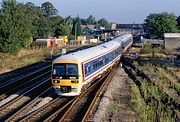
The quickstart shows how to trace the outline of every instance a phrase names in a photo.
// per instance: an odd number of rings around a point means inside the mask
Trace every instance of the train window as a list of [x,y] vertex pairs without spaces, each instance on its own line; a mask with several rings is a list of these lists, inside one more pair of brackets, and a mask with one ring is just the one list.
[[101,59],[99,63],[100,63],[100,66],[104,65],[103,64],[103,60]]
[[119,49],[119,55],[122,51],[121,50],[123,49]]
[[66,75],[75,76],[79,75],[78,74],[78,65],[76,64],[66,64]]
[[109,60],[109,57],[106,55],[104,59],[104,60],[106,64]]
[[78,70],[77,65],[71,64],[66,64],[66,75],[75,76],[79,75],[78,74]]
[[85,74],[89,74],[87,73],[91,72],[92,68],[91,68],[90,64],[87,66],[85,66]]
[[97,64],[97,67],[100,67],[100,60]]
[[89,73],[87,71],[87,66],[85,66],[85,74]]
[[65,76],[78,76],[78,65],[76,64],[54,64],[53,69],[54,67],[53,71],[53,75],[62,76],[62,77]]
[[115,54],[117,57],[118,53],[118,49],[115,50]]
[[119,55],[120,53],[120,48],[117,49],[118,53]]
[[91,72],[91,68],[92,67],[88,66],[88,72]]
[[93,62],[93,69],[96,69],[96,64],[97,63]]
[[66,74],[65,71],[65,65],[63,64],[57,64],[59,65],[55,64],[54,67],[53,71],[53,75],[61,76]]
[[98,66],[98,60],[97,60],[93,62],[93,70],[97,68]]
[[113,50],[112,55],[112,59],[116,58],[115,57],[115,52]]

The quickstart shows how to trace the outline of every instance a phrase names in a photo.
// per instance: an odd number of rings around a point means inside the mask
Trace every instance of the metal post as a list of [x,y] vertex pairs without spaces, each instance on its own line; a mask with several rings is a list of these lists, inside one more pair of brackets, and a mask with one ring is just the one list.
[[77,43],[76,37],[77,35],[76,30],[77,32],[77,22],[75,25],[75,42]]

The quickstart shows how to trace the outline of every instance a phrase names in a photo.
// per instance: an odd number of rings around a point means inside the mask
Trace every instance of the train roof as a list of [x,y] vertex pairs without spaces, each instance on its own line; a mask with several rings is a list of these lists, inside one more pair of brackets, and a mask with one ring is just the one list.
[[121,36],[114,39],[105,43],[99,45],[86,49],[78,51],[73,53],[62,55],[54,60],[53,62],[55,62],[59,60],[76,60],[82,62],[84,62],[89,59],[100,55],[109,51],[115,48],[116,47],[121,45],[122,41],[126,40],[128,38],[132,36],[130,34],[126,34],[126,35]]

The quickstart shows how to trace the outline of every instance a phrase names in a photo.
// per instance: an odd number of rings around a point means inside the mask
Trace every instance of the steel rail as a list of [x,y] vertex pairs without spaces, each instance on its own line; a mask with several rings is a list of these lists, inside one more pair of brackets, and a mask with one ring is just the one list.
[[[30,83],[32,83],[39,78],[45,75],[46,75],[52,71],[48,71],[46,72],[42,73],[44,74],[39,75],[36,77],[35,77],[32,79],[26,82],[24,82],[16,87],[14,87],[15,88],[8,90],[10,91],[7,91],[1,95],[0,96],[0,100],[4,99],[5,98],[7,94],[16,93],[14,92],[18,91],[18,88],[19,90],[22,86],[23,88],[27,85],[33,85]],[[13,85],[15,86],[17,84]]]
[[117,70],[118,69],[114,69],[108,76],[105,81],[104,81],[102,85],[96,94],[88,109],[85,114],[82,120],[81,121],[81,122],[85,122],[89,120],[88,119],[92,110],[93,110],[94,107],[95,109],[95,104],[97,100],[101,94],[101,93],[105,87],[106,86],[107,86],[112,78],[112,76]]
[[39,98],[45,94],[46,94],[52,91],[52,87],[49,88],[43,92],[33,100],[22,108],[10,117],[6,120],[5,121],[5,122],[16,121],[18,120],[20,115],[28,108],[30,107],[28,106],[32,106]]
[[40,73],[45,70],[45,71],[50,68],[52,67],[50,66],[46,66],[48,67],[44,67],[44,68],[34,72],[25,76],[24,76],[12,81],[12,82],[5,83],[5,84],[0,86],[0,94],[2,94],[7,90],[11,88],[13,83],[16,83],[16,85],[23,83],[19,81],[28,80],[26,79],[30,77],[34,77],[35,74],[35,76],[40,74],[38,73]]
[[[55,106],[61,104],[59,103],[69,101],[68,103],[64,105],[64,107],[68,104],[70,104],[72,98],[65,98],[64,99],[60,97],[57,97],[57,98],[52,101],[51,101],[47,104],[41,107],[32,113],[29,114],[20,120],[20,122],[25,122],[33,120],[31,119],[36,119],[38,115],[39,116],[42,116],[39,114],[43,113],[47,113],[47,111],[48,111]],[[68,100],[70,99],[70,101]]]
[[68,109],[64,115],[63,115],[59,121],[60,122],[64,122],[65,120],[65,119],[72,110],[76,103],[77,105],[78,101],[80,101],[82,97],[83,97],[87,94],[91,92],[90,91],[96,87],[100,82],[101,84],[101,82],[105,77],[110,75],[109,71],[105,76],[99,79],[98,82],[96,82],[87,89],[87,90],[80,94],[80,96],[78,96],[78,97],[72,104]]
[[74,99],[78,99],[76,98],[75,98],[70,101],[65,105],[57,111],[50,116],[46,119],[45,118],[44,122],[50,122],[54,120],[59,114],[60,113],[69,106],[76,100]]
[[[12,101],[11,101],[8,103],[4,105],[0,108],[0,112],[2,115],[3,111],[4,111],[9,107],[12,105],[13,105],[18,102],[18,101],[22,99],[27,95],[35,90],[37,90],[37,89],[39,86],[42,90],[41,86],[48,83],[49,80],[50,82],[50,78],[42,82],[36,86],[29,90],[24,93],[18,97],[16,98]],[[6,117],[2,117],[1,119],[8,118]],[[17,106],[16,110],[18,108]]]

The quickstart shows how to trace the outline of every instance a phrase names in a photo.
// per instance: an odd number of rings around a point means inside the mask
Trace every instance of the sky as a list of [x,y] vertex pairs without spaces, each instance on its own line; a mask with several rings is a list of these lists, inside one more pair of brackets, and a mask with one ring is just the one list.
[[81,18],[86,18],[90,15],[93,15],[96,19],[105,18],[110,22],[122,24],[141,23],[143,23],[146,18],[149,14],[150,13],[159,13],[164,12],[173,13],[177,16],[180,16],[180,0],[17,0],[17,2],[21,2],[25,3],[27,2],[31,2],[39,6],[43,3],[47,1],[51,2],[59,12],[58,14],[63,17],[66,17],[70,15],[73,17],[75,17],[79,15]]

